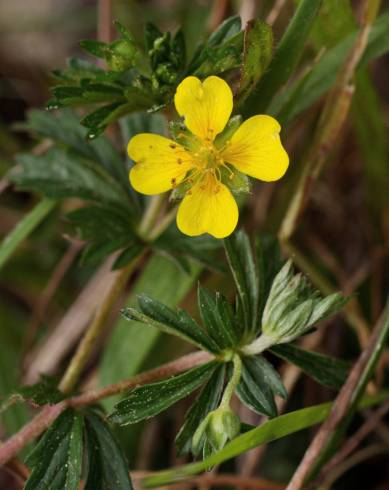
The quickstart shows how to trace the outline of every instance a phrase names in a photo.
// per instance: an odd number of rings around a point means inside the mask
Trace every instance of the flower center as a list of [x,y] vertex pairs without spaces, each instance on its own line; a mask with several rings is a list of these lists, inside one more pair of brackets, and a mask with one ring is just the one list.
[[194,152],[192,153],[194,160],[195,165],[198,171],[202,172],[207,171],[215,171],[218,167],[222,166],[224,162],[220,155],[219,151],[215,148],[213,144],[211,143],[202,142]]

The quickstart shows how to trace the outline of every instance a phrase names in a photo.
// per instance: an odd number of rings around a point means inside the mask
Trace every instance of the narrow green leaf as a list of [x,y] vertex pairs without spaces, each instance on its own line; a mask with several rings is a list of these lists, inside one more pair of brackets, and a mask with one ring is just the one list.
[[230,269],[233,276],[240,300],[247,333],[255,332],[257,327],[258,315],[258,285],[259,287],[257,272],[249,239],[243,231],[239,231],[223,241]]
[[285,395],[285,389],[281,388],[282,384],[276,373],[269,376],[271,370],[264,359],[259,357],[246,357],[242,359],[243,362],[241,380],[236,390],[238,396],[244,404],[257,413],[266,415],[270,417],[275,417],[277,413],[273,390],[276,389],[279,395],[280,391]]
[[97,413],[89,411],[86,415],[85,419],[86,437],[88,453],[88,472],[85,490],[131,490],[133,489],[129,475],[128,465],[121,449],[107,425]]
[[225,373],[225,365],[221,364],[212,374],[211,377],[204,387],[194,403],[186,414],[184,424],[176,437],[175,441],[179,455],[182,455],[188,453],[192,450],[192,441],[193,435],[202,421],[210,411],[216,409],[220,401],[223,392]]
[[135,243],[130,246],[124,249],[119,255],[114,262],[113,267],[112,265],[112,270],[118,270],[127,265],[140,255],[144,249],[144,245],[139,243]]
[[[143,479],[142,485],[147,488],[159,487],[182,480],[191,476],[207,470],[207,469],[237,456],[251,449],[285,437],[294,433],[313,426],[323,421],[331,411],[332,403],[325,403],[318,405],[301,409],[281,415],[239,436],[229,443],[221,450],[202,461],[180,466],[174,469],[159,472]],[[362,399],[358,406],[359,409],[367,408],[378,404],[388,399],[388,392],[384,392],[376,396],[367,396]]]
[[3,240],[0,245],[0,269],[14,252],[21,243],[45,218],[53,209],[56,205],[56,201],[51,199],[43,199],[27,214],[23,218],[16,226]]
[[103,59],[105,59],[110,50],[108,44],[104,42],[92,40],[83,40],[79,43],[81,47],[81,48],[88,53],[91,54],[96,57]]
[[293,344],[284,344],[271,347],[271,352],[286,361],[296,365],[305,373],[313,378],[319,383],[330,388],[339,389],[344,383],[347,377],[349,369],[349,365],[347,362],[317,353],[307,351]]
[[246,101],[243,110],[245,117],[265,112],[275,94],[288,80],[296,68],[302,56],[306,42],[313,24],[323,0],[301,0],[296,9],[295,13],[288,26],[278,46],[268,69],[262,78],[256,89]]
[[147,418],[150,418],[165,410],[179,400],[187,396],[193,391],[207,381],[217,366],[217,361],[212,361],[201,366],[194,368],[176,376],[151,384],[136,388],[126,397],[116,405],[114,411],[109,415],[109,419],[113,422],[122,425],[133,424]]
[[[216,296],[212,294],[204,288],[199,286],[198,291],[198,306],[203,323],[210,336],[220,349],[224,349],[236,345],[237,341],[236,333],[231,318],[227,315],[227,322],[224,322],[226,318],[222,317],[219,310]],[[222,311],[227,312],[227,309]],[[219,305],[221,300],[219,298]]]
[[42,437],[39,442],[27,458],[26,464],[32,468],[32,472],[25,486],[25,490],[62,490],[65,488],[68,490],[78,490],[80,484],[83,452],[83,418],[80,414],[70,409],[61,414],[58,418]]
[[248,22],[244,32],[244,44],[243,61],[241,69],[241,76],[239,90],[236,99],[236,104],[241,104],[247,97],[257,84],[267,68],[271,60],[273,43],[273,37],[271,28],[265,23],[259,20],[253,20]]
[[197,323],[185,310],[179,308],[175,311],[162,303],[145,295],[138,295],[138,303],[141,313],[134,308],[130,308],[123,310],[123,314],[129,319],[134,319],[153,326],[166,333],[178,336],[202,349],[208,350],[211,352],[219,352],[217,346]]

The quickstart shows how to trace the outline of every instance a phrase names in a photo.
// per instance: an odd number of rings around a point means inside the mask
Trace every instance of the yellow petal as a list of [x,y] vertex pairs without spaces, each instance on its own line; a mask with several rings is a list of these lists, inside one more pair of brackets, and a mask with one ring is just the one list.
[[180,205],[177,215],[177,225],[181,232],[190,236],[196,236],[207,232],[217,238],[223,238],[231,234],[234,230],[238,221],[238,208],[234,198],[228,188],[223,184],[217,181],[213,175],[207,174],[201,181],[195,184],[191,190],[191,193],[187,193]]
[[211,76],[205,79],[203,83],[196,77],[189,76],[180,83],[177,88],[174,100],[177,111],[180,116],[184,116],[185,120],[185,124],[189,130],[197,136],[205,140],[213,141],[216,135],[220,133],[226,125],[232,112],[233,102],[233,95],[231,90],[227,83],[222,79],[215,76]]
[[138,192],[149,195],[158,194],[169,190],[181,182],[192,165],[190,156],[183,147],[172,140],[159,135],[146,133],[142,133],[133,137],[128,144],[128,155],[134,160],[135,164],[131,169],[129,178],[132,185]]
[[252,177],[265,181],[272,181],[280,179],[285,173],[288,167],[289,161],[289,157],[282,145],[279,134],[281,128],[278,122],[272,117],[265,115],[258,115],[250,118],[243,123],[233,135],[225,150],[222,153],[222,158],[242,172]]

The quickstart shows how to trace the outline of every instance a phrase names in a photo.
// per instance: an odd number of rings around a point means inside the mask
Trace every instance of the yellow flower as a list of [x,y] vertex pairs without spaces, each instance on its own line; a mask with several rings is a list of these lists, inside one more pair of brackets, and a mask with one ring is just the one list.
[[227,170],[232,178],[235,169],[247,175],[265,181],[272,181],[280,179],[286,171],[289,161],[288,156],[281,143],[279,135],[281,127],[275,119],[266,115],[257,115],[243,122],[226,142],[217,138],[227,125],[233,106],[233,93],[225,81],[215,76],[210,76],[202,82],[197,77],[189,76],[182,81],[177,88],[174,100],[178,114],[184,117],[185,126],[190,132],[182,144],[159,135],[144,133],[133,136],[128,145],[128,153],[135,163],[130,173],[131,184],[138,192],[149,195],[157,194],[168,191],[184,183],[187,190],[177,212],[177,226],[184,233],[190,236],[196,236],[207,232],[217,238],[226,237],[234,231],[238,220],[238,207],[228,186],[222,182],[222,169]]

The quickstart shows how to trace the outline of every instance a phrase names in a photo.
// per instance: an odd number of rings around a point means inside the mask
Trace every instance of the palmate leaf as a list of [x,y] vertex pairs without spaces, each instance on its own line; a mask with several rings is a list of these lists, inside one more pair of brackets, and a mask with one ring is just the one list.
[[252,356],[243,358],[242,375],[241,380],[237,388],[236,392],[241,401],[251,409],[258,413],[273,417],[277,416],[277,410],[274,398],[275,394],[286,399],[287,393],[278,374],[269,362],[261,356]]
[[193,344],[200,348],[215,353],[219,351],[218,346],[185,310],[178,308],[175,311],[162,303],[143,294],[138,296],[138,303],[140,311],[133,308],[129,308],[122,310],[123,315],[127,318],[132,320],[136,320],[155,327],[163,332],[180,337],[184,340]]
[[121,449],[107,425],[97,413],[89,411],[86,415],[85,422],[86,439],[88,455],[88,474],[85,486],[85,490],[130,490],[133,488],[130,480],[127,462]]
[[150,418],[165,410],[173,404],[187,396],[193,391],[207,381],[218,365],[218,361],[211,361],[201,366],[193,368],[183,373],[165,380],[136,388],[129,393],[125,398],[116,405],[114,411],[109,415],[109,419],[113,422],[122,425],[133,424],[145,419]]
[[99,166],[93,162],[82,158],[68,151],[57,148],[51,148],[44,155],[38,156],[27,154],[19,155],[16,160],[19,166],[10,173],[10,178],[21,188],[40,192],[46,196],[55,198],[78,197],[107,205],[112,205],[126,210],[131,211],[126,193],[111,176]]
[[65,488],[68,490],[78,490],[80,482],[83,456],[83,419],[81,415],[73,410],[69,409],[62,413],[47,431],[27,458],[26,464],[33,469],[25,487],[26,490],[62,490]]
[[347,362],[331,357],[305,350],[293,344],[284,344],[271,347],[270,351],[280,358],[297,366],[305,373],[314,379],[319,383],[327,387],[335,389],[340,389],[347,377],[350,365]]
[[[185,416],[185,420],[184,424],[176,437],[175,441],[179,455],[182,455],[188,453],[192,450],[192,439],[194,434],[202,421],[204,420],[208,413],[217,408],[221,398],[224,386],[225,370],[225,365],[220,365],[215,370],[197,398]],[[205,439],[205,434],[203,438],[203,444]]]
[[29,130],[37,133],[42,136],[47,137],[77,152],[82,156],[100,164],[111,176],[117,180],[128,193],[130,189],[127,169],[122,156],[107,138],[102,137],[96,140],[92,141],[86,139],[87,130],[79,124],[79,118],[69,109],[64,109],[54,112],[34,110],[29,111],[27,120],[25,127]]

